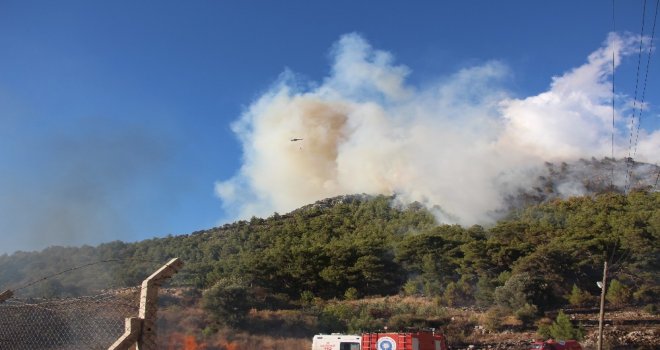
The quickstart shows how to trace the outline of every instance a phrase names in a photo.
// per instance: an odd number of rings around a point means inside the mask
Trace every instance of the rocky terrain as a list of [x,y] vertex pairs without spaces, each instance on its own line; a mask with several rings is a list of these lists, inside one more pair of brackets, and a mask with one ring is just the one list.
[[[606,310],[604,326],[604,349],[660,349],[660,315],[647,312],[640,309],[631,308],[622,310]],[[489,332],[480,327],[476,327],[473,337],[473,343],[458,346],[453,349],[526,349],[537,336],[535,331],[522,331],[510,329],[499,332]],[[596,349],[598,337],[598,309],[567,309],[563,311],[569,315],[574,324],[583,328],[586,334],[584,339],[580,342],[584,349]],[[554,317],[554,313],[548,313],[549,317]]]

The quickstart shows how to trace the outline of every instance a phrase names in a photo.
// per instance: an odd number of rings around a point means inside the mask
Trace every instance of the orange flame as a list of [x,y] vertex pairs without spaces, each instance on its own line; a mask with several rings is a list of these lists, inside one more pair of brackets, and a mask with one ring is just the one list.
[[189,335],[185,337],[184,344],[184,349],[187,350],[198,350],[198,346],[199,346],[194,336]]

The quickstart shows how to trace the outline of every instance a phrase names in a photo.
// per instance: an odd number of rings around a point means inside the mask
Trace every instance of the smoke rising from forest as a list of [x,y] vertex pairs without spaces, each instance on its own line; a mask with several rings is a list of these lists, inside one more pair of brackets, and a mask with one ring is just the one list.
[[[170,149],[167,138],[156,131],[138,124],[94,121],[82,118],[76,125],[76,129],[60,132],[53,131],[39,140],[29,140],[38,146],[44,156],[34,156],[20,149],[15,150],[25,161],[3,173],[3,180],[9,185],[0,198],[0,232],[9,233],[12,241],[1,247],[7,251],[18,249],[32,249],[53,245],[67,245],[97,242],[120,234],[129,239],[130,225],[121,214],[119,208],[125,208],[141,201],[135,193],[136,181],[147,181],[158,174],[158,170],[163,169]],[[33,163],[37,171],[28,178],[18,175],[24,163]],[[34,186],[24,186],[27,182]]]
[[[466,224],[491,222],[493,212],[504,207],[504,197],[534,180],[536,171],[547,161],[564,161],[611,155],[612,102],[611,98],[612,54],[619,63],[622,57],[633,53],[637,39],[611,33],[601,47],[590,54],[585,63],[558,76],[552,77],[548,90],[533,96],[515,97],[503,87],[503,80],[512,73],[503,62],[492,61],[460,70],[423,88],[405,83],[411,70],[396,63],[392,54],[372,48],[366,40],[357,34],[349,34],[340,38],[331,51],[333,62],[330,75],[318,84],[307,84],[290,71],[284,72],[279,80],[249,107],[232,126],[243,147],[243,166],[233,178],[216,183],[216,191],[226,209],[238,217],[267,216],[275,212],[285,212],[326,197],[353,193],[394,194],[403,201],[418,201],[430,207],[439,206],[438,217],[443,222]],[[631,105],[629,97],[617,96],[615,115],[615,157],[627,157],[629,144],[626,115]],[[660,131],[648,132],[641,130],[635,160],[654,163],[660,160]]]

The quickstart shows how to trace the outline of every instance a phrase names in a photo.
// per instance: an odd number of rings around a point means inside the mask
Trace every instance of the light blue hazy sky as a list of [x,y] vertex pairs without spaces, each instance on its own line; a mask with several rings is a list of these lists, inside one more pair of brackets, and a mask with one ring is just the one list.
[[[243,211],[232,207],[234,202],[219,198],[213,186],[236,177],[244,163],[242,142],[232,130],[233,123],[288,70],[310,85],[322,85],[332,73],[333,51],[341,37],[353,32],[373,49],[391,53],[394,66],[407,66],[406,85],[419,91],[462,70],[495,61],[508,72],[497,84],[511,96],[520,99],[547,91],[553,79],[585,63],[589,55],[603,46],[613,28],[611,0],[511,1],[343,1],[48,1],[4,0],[0,2],[0,252],[41,249],[51,245],[95,244],[115,240],[133,241],[170,234],[189,233],[235,219]],[[645,97],[649,105],[641,127],[650,132],[660,127],[657,115],[660,92],[660,58],[652,56]],[[616,32],[639,34],[642,15],[642,0],[615,0]],[[617,93],[634,95],[637,53],[626,56],[614,76]],[[648,0],[645,34],[649,37],[656,2]]]

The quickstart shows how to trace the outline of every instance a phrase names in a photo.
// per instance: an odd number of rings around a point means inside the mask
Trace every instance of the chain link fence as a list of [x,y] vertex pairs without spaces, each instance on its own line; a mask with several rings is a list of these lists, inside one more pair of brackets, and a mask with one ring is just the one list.
[[97,295],[62,299],[10,299],[0,305],[0,349],[32,350],[45,349],[107,349],[124,331],[124,320],[128,317],[135,317],[138,313],[139,308],[140,286],[101,292]]

